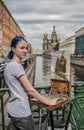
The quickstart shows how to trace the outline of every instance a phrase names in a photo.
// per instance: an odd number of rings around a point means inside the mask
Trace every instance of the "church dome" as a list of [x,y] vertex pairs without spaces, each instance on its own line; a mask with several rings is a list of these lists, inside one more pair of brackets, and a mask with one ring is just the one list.
[[45,32],[44,31],[44,35],[47,35],[49,33]]

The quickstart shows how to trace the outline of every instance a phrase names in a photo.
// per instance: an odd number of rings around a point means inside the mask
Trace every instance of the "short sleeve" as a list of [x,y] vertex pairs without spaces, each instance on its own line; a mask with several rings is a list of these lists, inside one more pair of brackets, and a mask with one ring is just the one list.
[[15,68],[14,69],[14,74],[17,78],[20,77],[20,76],[25,74],[25,72],[23,66],[21,64],[17,64]]

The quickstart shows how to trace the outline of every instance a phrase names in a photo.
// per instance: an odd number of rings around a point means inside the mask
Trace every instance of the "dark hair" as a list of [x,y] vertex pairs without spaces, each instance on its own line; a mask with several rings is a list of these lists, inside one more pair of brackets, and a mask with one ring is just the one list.
[[[23,40],[27,42],[24,38],[25,37],[20,36],[16,36],[12,39],[11,44],[11,49],[13,46],[15,49],[19,41]],[[12,59],[14,54],[12,50],[8,53],[8,58],[11,59]]]

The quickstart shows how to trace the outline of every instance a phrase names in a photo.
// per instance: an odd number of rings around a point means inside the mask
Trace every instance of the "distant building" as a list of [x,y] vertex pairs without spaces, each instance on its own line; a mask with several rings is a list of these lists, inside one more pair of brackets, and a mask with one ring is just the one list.
[[78,55],[84,55],[84,27],[75,32],[75,54]]
[[46,32],[44,33],[43,44],[43,51],[44,53],[48,53],[49,50],[49,52],[57,45],[58,41],[57,35],[55,30],[55,26],[53,26],[53,31],[51,35],[51,39],[48,39],[48,33]]
[[12,16],[11,13],[10,13],[2,0],[0,0],[0,57],[7,56],[8,52],[10,49],[10,44],[11,40],[14,36],[19,35],[24,36],[23,32],[22,31]]
[[82,28],[76,31],[75,33],[76,34],[66,39],[60,44],[59,49],[60,50],[65,50],[69,51],[71,55],[75,55],[73,54],[80,55],[84,55],[84,27],[82,27]]
[[60,44],[59,49],[59,50],[63,50],[67,51],[71,54],[75,54],[75,35],[72,36],[66,39]]

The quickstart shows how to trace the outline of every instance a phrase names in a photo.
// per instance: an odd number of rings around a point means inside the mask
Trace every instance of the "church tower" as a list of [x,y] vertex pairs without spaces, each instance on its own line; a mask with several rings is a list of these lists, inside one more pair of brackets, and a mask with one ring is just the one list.
[[44,33],[43,44],[43,50],[47,50],[48,48],[48,36],[47,32]]
[[57,35],[55,30],[55,26],[53,26],[53,31],[51,35],[51,44],[56,43],[57,43],[58,39],[57,41]]
[[51,35],[51,39],[48,39],[48,33],[46,31],[44,34],[43,41],[43,45],[42,43],[43,47],[43,51],[48,54],[49,53],[53,50],[55,50],[59,47],[57,46],[58,44],[58,40],[57,35],[55,30],[55,26],[53,26],[53,30]]

